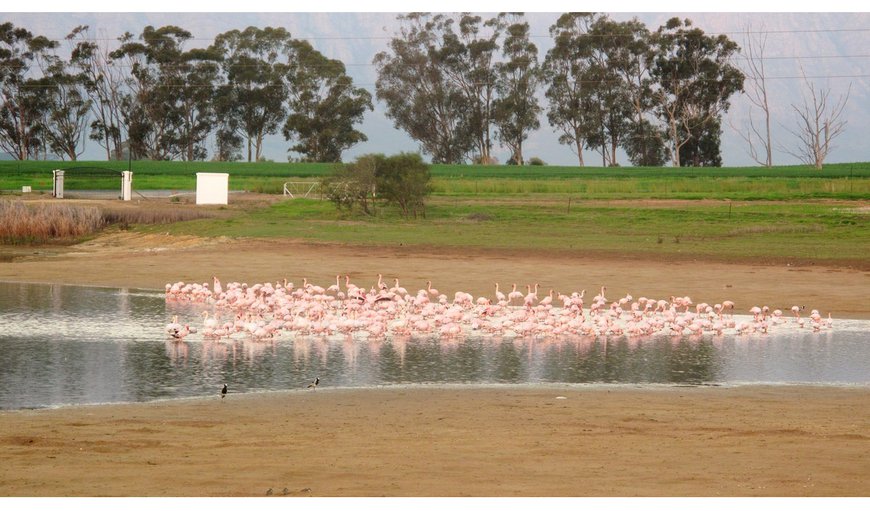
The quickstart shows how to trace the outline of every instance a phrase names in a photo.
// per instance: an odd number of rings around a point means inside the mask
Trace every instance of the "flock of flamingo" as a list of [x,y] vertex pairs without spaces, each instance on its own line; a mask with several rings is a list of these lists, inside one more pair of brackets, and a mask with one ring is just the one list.
[[666,300],[627,295],[610,300],[605,296],[606,288],[602,286],[598,294],[585,304],[585,290],[568,294],[549,292],[539,298],[539,284],[526,285],[526,293],[519,292],[515,283],[506,295],[495,282],[493,296],[475,297],[458,290],[451,299],[428,283],[427,287],[411,294],[394,279],[394,286],[388,286],[380,273],[376,284],[368,289],[354,285],[346,274],[343,285],[338,274],[335,283],[326,288],[309,283],[306,278],[298,288],[288,281],[250,285],[234,282],[223,286],[215,275],[212,285],[178,282],[165,285],[166,302],[188,302],[212,305],[214,313],[204,310],[202,328],[178,323],[177,315],[166,327],[168,337],[179,340],[199,331],[204,339],[228,339],[237,336],[255,340],[273,339],[285,332],[311,336],[351,335],[355,338],[379,338],[391,336],[420,336],[437,335],[443,338],[477,335],[535,337],[580,336],[596,338],[614,336],[647,337],[662,335],[678,337],[687,336],[764,333],[786,324],[818,331],[834,326],[830,314],[825,318],[815,309],[805,318],[800,315],[804,307],[794,305],[788,314],[762,306],[749,309],[749,315],[734,317],[734,302],[694,304],[689,297],[671,296]]

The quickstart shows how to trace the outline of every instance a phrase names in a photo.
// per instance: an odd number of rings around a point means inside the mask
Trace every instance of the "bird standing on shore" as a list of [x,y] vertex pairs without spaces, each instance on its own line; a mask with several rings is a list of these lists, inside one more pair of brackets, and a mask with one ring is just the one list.
[[316,377],[314,381],[309,384],[307,388],[312,389],[316,389],[316,388],[319,383],[319,377]]
[[221,392],[221,397],[222,399],[226,397],[228,390],[227,384],[224,384],[222,389]]

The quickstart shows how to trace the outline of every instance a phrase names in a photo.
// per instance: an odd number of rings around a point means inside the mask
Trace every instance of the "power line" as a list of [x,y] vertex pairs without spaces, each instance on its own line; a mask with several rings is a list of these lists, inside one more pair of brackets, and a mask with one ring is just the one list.
[[[856,78],[870,78],[870,74],[854,74],[850,75],[841,75],[785,76],[767,76],[764,80],[815,79],[833,79]],[[153,86],[156,89],[186,89],[209,88],[217,88],[228,85],[228,82],[216,85],[172,84],[162,84]],[[48,89],[57,87],[62,84],[57,83],[52,84],[22,84],[20,88],[27,89]],[[576,80],[571,83],[587,84],[591,85],[605,83],[622,83],[618,80]],[[348,85],[356,88],[375,87],[377,83],[351,83]],[[268,85],[257,86],[252,90],[260,90],[275,87],[284,87],[284,84],[266,84]],[[494,83],[484,82],[475,82],[470,85],[484,86],[485,85],[494,86]],[[715,82],[719,80],[698,78],[694,80],[698,82],[704,82],[706,81]]]
[[[829,29],[796,29],[735,31],[713,32],[703,32],[707,36],[730,35],[762,35],[816,33],[841,33],[870,32],[870,28],[833,28]],[[302,40],[393,40],[397,35],[371,36],[354,36],[350,35],[334,36],[294,36],[290,35],[293,39]],[[94,38],[75,38],[70,41],[87,42],[120,41],[118,38],[92,37]],[[624,33],[605,33],[583,34],[593,37],[610,37],[627,38],[631,36]],[[193,41],[214,41],[216,38],[190,37],[182,40],[182,42]],[[167,38],[137,38],[129,41],[149,42],[154,41],[165,41]],[[543,39],[552,39],[551,34],[544,35],[530,34],[528,38]],[[67,40],[66,36],[60,37],[46,38],[53,42],[61,43]],[[699,28],[693,26],[689,29]]]
[[[870,54],[857,54],[853,55],[806,55],[758,57],[734,56],[731,60],[816,60],[839,59],[857,59],[870,58]],[[225,65],[219,61],[198,61],[197,63],[183,64],[152,64],[161,69],[187,69],[192,68],[201,63],[211,63],[223,69],[232,69],[261,67],[263,64],[235,64]],[[370,63],[346,63],[338,61],[346,67],[376,67],[376,64]],[[13,69],[30,68],[35,66],[4,64],[0,64],[0,69]],[[108,65],[114,68],[132,68],[136,64],[128,64],[120,62],[114,62]],[[332,67],[332,64],[315,64],[304,66],[306,68],[323,68]]]

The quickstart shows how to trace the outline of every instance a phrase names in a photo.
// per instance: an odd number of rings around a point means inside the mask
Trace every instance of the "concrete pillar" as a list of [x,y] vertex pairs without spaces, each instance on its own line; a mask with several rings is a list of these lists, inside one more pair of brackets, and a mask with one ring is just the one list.
[[52,195],[56,198],[61,199],[63,198],[64,188],[64,170],[53,170],[53,191]]
[[122,200],[126,201],[130,201],[132,197],[132,171],[122,171]]

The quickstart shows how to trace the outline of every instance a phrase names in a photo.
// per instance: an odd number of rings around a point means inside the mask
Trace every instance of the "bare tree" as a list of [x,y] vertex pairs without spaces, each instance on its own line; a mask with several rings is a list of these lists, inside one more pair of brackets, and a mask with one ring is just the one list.
[[830,99],[831,89],[821,89],[817,91],[814,85],[808,81],[802,70],[805,85],[808,90],[810,98],[803,94],[803,105],[791,104],[797,118],[797,129],[785,128],[798,139],[796,150],[783,149],[788,153],[809,165],[813,165],[817,170],[821,170],[825,160],[833,148],[832,141],[837,137],[842,134],[847,123],[842,117],[851,91],[851,82],[845,96],[840,96],[835,103],[831,104]]
[[745,30],[742,51],[746,60],[743,71],[750,84],[745,91],[751,103],[760,110],[763,121],[763,127],[756,124],[752,106],[749,110],[748,121],[749,126],[739,129],[732,124],[732,127],[748,145],[749,156],[757,163],[768,167],[772,167],[772,148],[770,122],[770,111],[766,86],[766,74],[764,64],[764,54],[767,41],[767,35],[764,31],[764,25],[757,31],[753,31],[751,23],[747,23]]
[[75,44],[71,56],[71,64],[79,69],[91,100],[91,109],[94,119],[91,123],[90,138],[96,141],[106,150],[107,160],[123,160],[123,149],[128,127],[122,115],[123,106],[122,102],[124,82],[124,74],[115,65],[108,48],[101,48],[90,34],[88,26],[78,26],[65,38]]

